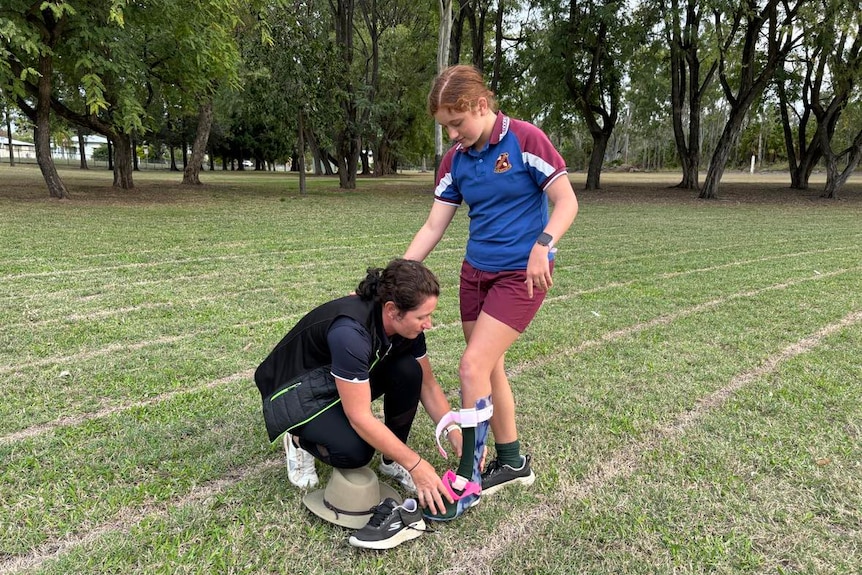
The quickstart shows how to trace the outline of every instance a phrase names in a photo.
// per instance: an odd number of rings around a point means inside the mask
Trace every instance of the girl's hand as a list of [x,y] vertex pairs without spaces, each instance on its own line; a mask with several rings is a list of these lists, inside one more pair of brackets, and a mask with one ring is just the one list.
[[532,298],[534,294],[534,289],[545,292],[549,291],[553,284],[550,268],[550,263],[548,257],[550,248],[536,243],[533,247],[531,251],[526,272],[527,277],[525,281],[528,293],[528,297]]

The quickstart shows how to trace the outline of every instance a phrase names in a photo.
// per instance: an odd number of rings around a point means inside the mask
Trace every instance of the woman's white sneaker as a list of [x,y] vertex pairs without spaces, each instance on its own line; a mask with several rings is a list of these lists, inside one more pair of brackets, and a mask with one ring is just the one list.
[[294,485],[302,489],[307,489],[317,486],[319,482],[315,467],[314,456],[301,448],[295,445],[290,434],[285,433],[283,437],[283,441],[286,453],[286,463],[290,482]]
[[382,459],[379,467],[381,472],[386,475],[393,478],[399,482],[405,491],[412,494],[416,494],[416,487],[409,472],[401,465],[394,461],[387,463]]

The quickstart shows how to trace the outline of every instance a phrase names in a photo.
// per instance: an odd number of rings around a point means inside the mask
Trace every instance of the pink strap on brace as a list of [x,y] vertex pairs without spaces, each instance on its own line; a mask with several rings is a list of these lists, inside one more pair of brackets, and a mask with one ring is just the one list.
[[467,481],[462,493],[459,495],[455,492],[452,486],[452,482],[457,480],[458,478],[454,471],[448,470],[441,478],[444,485],[455,502],[465,497],[473,495],[480,496],[481,494],[481,485],[471,481]]

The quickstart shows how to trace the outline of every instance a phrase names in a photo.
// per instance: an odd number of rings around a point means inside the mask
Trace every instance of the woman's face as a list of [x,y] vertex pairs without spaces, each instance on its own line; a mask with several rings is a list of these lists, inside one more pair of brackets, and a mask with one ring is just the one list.
[[429,296],[421,305],[414,309],[402,312],[391,302],[387,302],[384,307],[384,329],[389,336],[395,333],[407,339],[414,339],[426,330],[432,328],[432,313],[437,308],[438,296]]
[[467,111],[456,111],[450,108],[442,108],[433,116],[446,132],[450,139],[466,148],[472,147],[477,150],[481,149],[487,141],[493,124],[493,119],[489,124],[488,120],[491,113],[484,98],[480,98],[476,106]]

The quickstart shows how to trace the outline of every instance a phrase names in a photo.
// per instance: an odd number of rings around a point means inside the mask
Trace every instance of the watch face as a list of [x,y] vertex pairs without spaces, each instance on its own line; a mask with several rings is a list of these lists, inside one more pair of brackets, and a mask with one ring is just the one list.
[[548,246],[553,239],[551,235],[544,232],[539,235],[537,239],[537,243],[544,246]]

